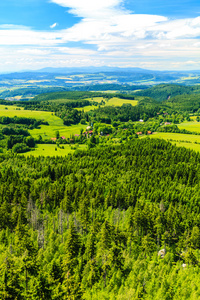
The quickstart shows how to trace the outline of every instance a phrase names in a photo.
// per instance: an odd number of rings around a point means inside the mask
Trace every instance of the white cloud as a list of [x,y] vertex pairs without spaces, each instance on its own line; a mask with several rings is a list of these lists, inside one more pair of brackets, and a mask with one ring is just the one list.
[[53,29],[58,26],[58,23],[55,23],[49,26],[51,27],[49,28]]
[[66,47],[59,47],[61,48],[56,48],[60,53],[74,55],[93,55],[97,54],[97,52],[89,49],[76,48],[72,47],[74,48]]
[[17,53],[21,53],[31,55],[38,55],[36,56],[41,55],[47,55],[51,53],[51,51],[50,50],[42,49],[38,49],[24,48],[25,49],[17,50]]
[[[6,58],[6,61],[13,61],[13,64],[29,64],[33,66],[41,66],[45,65],[58,66],[62,64],[86,65],[90,64],[128,66],[132,65],[141,66],[146,59],[146,66],[154,65],[158,67],[158,61],[165,61],[167,66],[178,67],[178,59],[182,60],[182,64],[186,66],[188,61],[192,61],[196,62],[199,56],[200,38],[200,17],[175,20],[169,20],[166,16],[134,14],[126,10],[122,6],[124,0],[52,0],[50,1],[62,6],[68,8],[71,13],[82,18],[78,23],[71,27],[64,30],[48,31],[35,31],[25,26],[8,24],[0,25],[0,46],[4,47],[0,59],[1,65],[1,57]],[[68,42],[75,42],[79,43],[77,48],[68,46]],[[55,23],[50,26],[51,30],[57,27],[59,23]],[[12,45],[17,51],[8,51]],[[85,44],[82,50],[81,43]],[[91,44],[94,50],[91,50]]]
[[26,26],[21,25],[7,24],[1,24],[0,26],[0,30],[4,29],[5,31],[5,29],[10,30],[30,30],[30,28]]
[[51,2],[55,3],[64,7],[65,7],[69,8],[69,12],[78,16],[82,18],[94,18],[92,19],[101,18],[106,18],[111,16],[112,15],[121,14],[122,9],[123,8],[119,6],[125,1],[121,0],[51,0]]

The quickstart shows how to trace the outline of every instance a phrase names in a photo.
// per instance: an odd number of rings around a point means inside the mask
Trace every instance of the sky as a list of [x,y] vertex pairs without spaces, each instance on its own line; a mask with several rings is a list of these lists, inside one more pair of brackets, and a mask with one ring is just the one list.
[[114,0],[1,0],[0,5],[0,73],[27,70],[35,70],[47,67],[75,67],[88,66],[135,67],[156,70],[200,70],[200,0],[194,0]]

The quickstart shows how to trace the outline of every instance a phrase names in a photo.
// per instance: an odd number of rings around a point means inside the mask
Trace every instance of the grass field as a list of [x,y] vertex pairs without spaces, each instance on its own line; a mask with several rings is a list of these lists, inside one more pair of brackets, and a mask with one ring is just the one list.
[[[137,100],[121,99],[116,97],[114,97],[107,101],[107,100],[102,97],[94,97],[93,99],[89,98],[86,100],[95,101],[99,103],[103,100],[105,102],[105,106],[122,106],[124,104],[132,104],[130,105],[135,106],[139,103],[138,102]],[[92,106],[86,106],[82,108],[77,108],[77,110],[85,110],[83,111],[87,112],[91,110],[97,109],[99,107],[94,105]]]
[[6,110],[4,105],[0,105],[0,116],[3,116],[14,117],[14,116],[31,118],[40,119],[47,121],[50,125],[41,125],[41,129],[34,129],[29,131],[31,135],[35,138],[38,138],[39,135],[41,135],[43,139],[48,139],[55,136],[56,131],[59,131],[60,135],[60,136],[64,136],[67,138],[71,136],[69,135],[75,134],[79,134],[82,127],[84,129],[88,126],[79,124],[77,125],[67,126],[63,125],[63,121],[52,113],[51,112],[35,111],[23,110],[23,108],[20,109],[22,110],[16,110],[17,106],[7,106]]
[[9,104],[8,106],[4,105],[0,105],[0,114],[1,116],[6,114],[6,116],[8,116],[7,113],[8,111],[8,114],[12,114],[11,111],[13,112],[14,110],[15,114],[15,115],[19,112],[23,110],[25,109],[22,107],[20,107],[20,109],[21,110],[17,110],[17,113],[16,110],[17,109],[19,109],[19,108],[19,107],[12,105],[10,106]]
[[42,124],[40,129],[34,129],[30,131],[31,135],[35,138],[36,138],[40,135],[45,139],[53,137],[55,137],[55,132],[59,130],[60,136],[64,136],[67,138],[74,134],[80,134],[80,129],[82,128],[85,130],[87,126],[88,125],[82,125],[82,124],[67,126],[63,125],[63,123],[61,119],[59,119],[59,121],[52,124],[49,126],[43,125]]
[[132,106],[136,106],[138,102],[137,100],[122,99],[115,97],[111,98],[108,102],[107,101],[105,105],[108,106],[122,106],[124,104],[131,104]]
[[[58,122],[60,119],[50,112],[39,111],[35,111],[25,110],[22,108],[21,107],[19,111],[18,109],[17,111],[17,106],[10,106],[0,105],[0,116],[5,116],[12,117],[16,116],[21,117],[32,118],[45,120],[46,121],[50,123],[48,124]],[[6,106],[6,110],[5,108]],[[19,109],[19,106],[18,108]]]
[[[22,155],[29,156],[31,155],[36,156],[64,156],[70,154],[68,153],[73,153],[76,149],[85,150],[87,149],[87,145],[67,145],[67,144],[62,146],[64,146],[64,149],[61,149],[56,146],[57,145],[51,144],[50,145],[44,144],[38,144],[36,148],[32,151],[27,152]],[[57,149],[57,150],[54,149],[58,148]]]
[[[121,99],[117,97],[114,97],[109,100],[102,97],[95,97],[91,98],[87,98],[84,100],[87,100],[92,101],[100,103],[103,100],[106,104],[104,105],[109,106],[122,106],[124,104],[133,104],[131,105],[136,106],[138,102],[137,100]],[[55,100],[49,100],[49,102],[64,103],[73,100],[67,99],[59,99]],[[94,106],[88,106],[81,108],[77,108],[78,110],[83,109],[85,110],[83,111],[88,111],[93,109],[97,107]]]
[[200,122],[192,121],[188,122],[185,122],[178,125],[179,128],[182,129],[187,129],[185,130],[196,132],[200,132]]
[[[43,119],[49,123],[49,125],[41,125],[40,129],[29,130],[30,134],[35,138],[38,138],[39,135],[41,135],[43,139],[49,139],[56,136],[55,132],[59,130],[60,136],[64,136],[67,138],[74,134],[79,134],[82,127],[84,129],[88,126],[79,124],[77,125],[67,126],[63,125],[63,121],[59,118],[50,112],[36,111],[31,111],[20,109],[22,110],[16,110],[17,106],[7,106],[5,110],[5,105],[0,105],[0,116],[5,116],[12,117],[16,116],[21,117],[28,117],[38,119]],[[48,144],[50,145],[43,144],[39,144],[35,150],[30,151],[24,154],[26,156],[32,155],[37,156],[41,155],[44,156],[64,156],[71,152],[73,152],[76,150],[71,148],[71,145],[64,145],[64,149],[59,148],[54,144]],[[88,147],[85,145],[79,145],[77,149],[85,149]],[[55,148],[57,148],[56,152]]]
[[179,133],[156,133],[152,135],[149,135],[150,138],[161,138],[171,142],[172,143],[177,145],[175,146],[180,146],[194,150],[200,152],[200,135],[179,134],[177,134]]
[[85,112],[89,112],[87,111],[93,110],[98,108],[98,106],[97,106],[91,105],[93,106],[87,106],[79,108],[76,108],[77,110],[82,111],[83,110]]

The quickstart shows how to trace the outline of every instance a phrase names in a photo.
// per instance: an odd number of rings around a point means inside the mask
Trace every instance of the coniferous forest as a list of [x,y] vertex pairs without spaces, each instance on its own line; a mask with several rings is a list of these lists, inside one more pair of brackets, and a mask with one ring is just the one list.
[[178,148],[165,140],[153,139],[136,139],[121,145],[106,145],[84,151],[78,151],[65,157],[27,157],[10,154],[0,156],[0,299],[134,299],[200,299],[200,278],[199,274],[200,252],[200,216],[199,212],[200,192],[200,154],[184,148]]

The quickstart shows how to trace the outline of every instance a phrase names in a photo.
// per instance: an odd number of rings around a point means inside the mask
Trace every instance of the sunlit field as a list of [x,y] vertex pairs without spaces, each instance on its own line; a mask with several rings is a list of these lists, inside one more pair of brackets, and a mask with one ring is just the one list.
[[67,126],[63,125],[63,121],[53,113],[51,112],[38,111],[34,111],[24,110],[22,107],[20,111],[15,109],[19,107],[13,106],[7,106],[8,109],[5,109],[5,106],[1,105],[0,106],[0,116],[5,116],[12,117],[16,116],[21,117],[33,118],[37,119],[41,119],[48,122],[50,124],[48,125],[42,125],[37,129],[29,130],[30,134],[35,138],[38,138],[39,135],[41,135],[43,139],[49,139],[53,137],[55,137],[56,131],[59,131],[60,135],[60,136],[64,136],[67,138],[74,134],[79,134],[81,128],[86,129],[87,125],[82,125],[82,124]]
[[200,132],[200,122],[192,121],[190,122],[185,122],[181,124],[178,124],[178,127],[181,129],[185,129],[189,131],[198,132]]
[[148,136],[151,138],[161,138],[171,142],[172,143],[177,145],[175,146],[180,146],[194,150],[200,152],[200,135],[179,134],[177,133],[158,133],[160,132],[156,133]]
[[105,105],[108,106],[122,106],[124,104],[131,104],[132,106],[136,106],[138,103],[138,101],[134,100],[125,99],[121,99],[116,97],[111,98],[108,102],[107,101]]
[[23,154],[23,155],[28,156],[32,155],[35,156],[64,156],[74,152],[74,151],[78,149],[81,150],[85,150],[87,149],[87,145],[67,145],[69,144],[62,145],[60,146],[64,146],[64,149],[59,148],[56,144],[38,144],[36,148],[34,150],[24,153]]
[[40,135],[41,135],[43,139],[48,139],[55,136],[56,131],[59,131],[60,136],[65,136],[66,138],[70,138],[71,135],[76,134],[80,134],[80,130],[83,128],[85,130],[87,126],[88,125],[82,125],[82,124],[67,126],[63,125],[63,123],[61,119],[60,120],[59,118],[60,122],[55,122],[54,124],[47,126],[48,125],[43,125],[39,126],[42,128],[38,129],[34,129],[29,131],[34,138],[36,138]]

